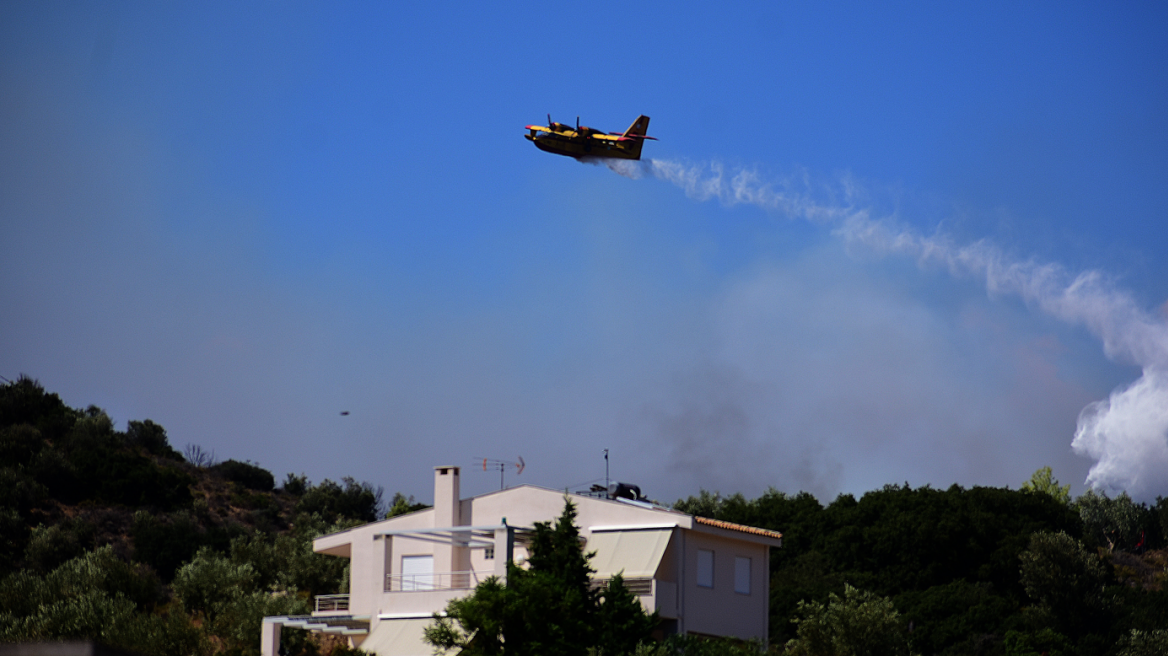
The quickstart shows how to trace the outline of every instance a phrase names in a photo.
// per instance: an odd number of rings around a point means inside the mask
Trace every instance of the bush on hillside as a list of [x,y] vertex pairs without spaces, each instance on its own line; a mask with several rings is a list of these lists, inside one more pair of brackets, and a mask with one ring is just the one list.
[[132,446],[139,447],[151,454],[180,462],[184,461],[183,455],[170,445],[164,427],[148,419],[143,421],[129,421],[125,435],[126,442]]
[[381,518],[383,488],[373,488],[369,483],[358,483],[351,477],[342,478],[343,487],[328,479],[306,491],[297,504],[296,509],[297,513],[316,513],[330,523],[343,519],[350,519],[366,522],[372,522]]
[[274,488],[274,477],[270,472],[253,463],[246,461],[227,460],[210,467],[211,471],[229,481],[237,483],[248,489],[264,492],[271,492]]

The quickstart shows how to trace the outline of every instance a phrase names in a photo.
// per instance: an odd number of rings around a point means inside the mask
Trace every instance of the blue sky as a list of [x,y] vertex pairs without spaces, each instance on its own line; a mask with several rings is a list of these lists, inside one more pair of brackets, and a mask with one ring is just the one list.
[[[0,16],[0,376],[32,375],[73,405],[99,404],[119,423],[148,417],[167,427],[171,441],[318,480],[348,475],[428,500],[432,466],[522,456],[529,465],[519,481],[570,489],[604,478],[602,449],[611,449],[613,475],[666,502],[705,488],[757,495],[769,486],[831,498],[894,483],[1017,486],[1045,464],[1078,494],[1088,483],[1146,498],[1168,493],[1167,227],[1168,184],[1168,10],[1161,3],[796,3],[518,5],[346,3],[9,3]],[[521,134],[547,115],[621,131],[641,112],[652,117],[643,166],[618,172],[537,151]],[[472,470],[463,479],[468,494],[495,488],[497,477]]]

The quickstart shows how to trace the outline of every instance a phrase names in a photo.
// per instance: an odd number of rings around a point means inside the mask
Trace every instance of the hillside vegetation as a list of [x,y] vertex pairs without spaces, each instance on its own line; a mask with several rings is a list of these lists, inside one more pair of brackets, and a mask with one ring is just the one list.
[[[674,504],[683,512],[782,531],[785,546],[771,552],[771,643],[805,647],[811,626],[833,616],[838,634],[856,617],[847,615],[851,588],[888,604],[905,633],[905,648],[920,654],[1048,655],[1168,654],[1168,499],[1159,498],[1154,506],[1134,503],[1125,493],[1113,498],[1091,491],[1073,501],[1045,467],[1019,490],[983,487],[938,489],[891,485],[861,496],[842,495],[826,506],[807,493],[789,495],[772,489],[757,499],[703,492]],[[801,650],[794,653],[904,653],[878,650],[849,651],[846,641],[820,650]]]
[[[146,655],[257,654],[263,616],[310,613],[315,595],[347,592],[346,560],[313,554],[310,541],[318,535],[423,507],[401,493],[385,504],[380,489],[349,479],[314,483],[289,473],[279,486],[271,473],[253,462],[218,461],[195,445],[175,451],[163,427],[149,420],[129,422],[122,432],[100,408],[72,409],[31,378],[0,386],[0,642],[86,637]],[[825,506],[809,493],[787,494],[772,489],[755,500],[703,491],[674,505],[684,512],[781,531],[785,546],[771,552],[771,653],[814,656],[834,654],[1116,655],[1168,654],[1168,498],[1149,505],[1091,492],[1074,500],[1044,468],[1019,490],[986,487],[937,489],[890,485],[857,498],[844,494]],[[677,640],[636,650],[646,656],[758,653],[760,645]],[[300,631],[284,631],[284,645],[290,655],[351,653],[343,644]]]
[[[72,409],[28,377],[0,387],[0,642],[87,637],[144,654],[258,654],[260,625],[265,615],[309,614],[314,596],[347,591],[347,560],[316,555],[310,547],[313,537],[384,517],[382,490],[350,479],[313,485],[304,477],[290,474],[278,488],[272,474],[253,462],[221,461],[195,446],[180,454],[169,443],[163,427],[151,421],[129,421],[125,432],[115,430],[112,421],[100,408]],[[285,641],[291,654],[343,653],[348,650],[300,631],[289,631]],[[423,507],[397,494],[391,512],[405,512]]]

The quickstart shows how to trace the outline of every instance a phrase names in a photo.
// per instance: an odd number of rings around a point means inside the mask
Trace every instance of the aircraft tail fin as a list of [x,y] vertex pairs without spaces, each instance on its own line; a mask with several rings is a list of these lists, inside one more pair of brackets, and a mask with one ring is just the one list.
[[[647,133],[650,117],[641,114],[624,133],[622,136],[626,138],[631,137],[644,137]],[[642,138],[635,138],[630,145],[630,150],[634,151],[634,159],[639,159],[644,142]]]
[[623,136],[627,137],[633,135],[643,136],[647,134],[647,129],[649,124],[650,118],[641,114],[624,133]]

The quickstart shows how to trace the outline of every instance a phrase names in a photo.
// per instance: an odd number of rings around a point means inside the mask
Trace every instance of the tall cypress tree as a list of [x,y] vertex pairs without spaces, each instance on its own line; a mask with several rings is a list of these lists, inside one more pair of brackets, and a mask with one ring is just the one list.
[[530,545],[527,569],[511,564],[505,587],[493,577],[479,585],[471,596],[449,602],[445,617],[437,617],[435,624],[426,630],[426,641],[445,649],[459,647],[465,655],[584,656],[591,648],[606,656],[632,653],[638,643],[648,640],[657,623],[656,615],[648,615],[617,575],[599,592],[592,588],[589,560],[593,554],[585,553],[576,520],[576,507],[566,498],[564,510],[554,523],[537,522]]

